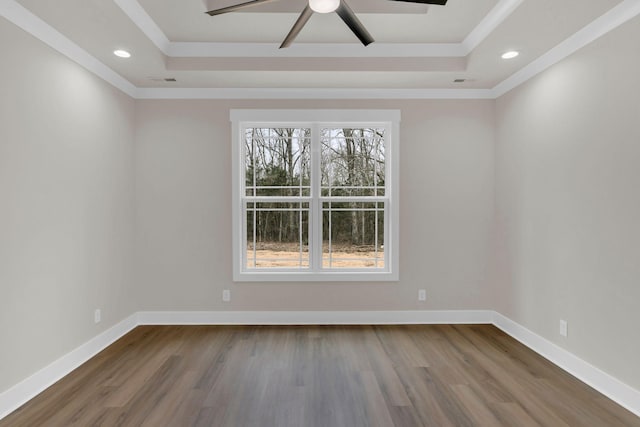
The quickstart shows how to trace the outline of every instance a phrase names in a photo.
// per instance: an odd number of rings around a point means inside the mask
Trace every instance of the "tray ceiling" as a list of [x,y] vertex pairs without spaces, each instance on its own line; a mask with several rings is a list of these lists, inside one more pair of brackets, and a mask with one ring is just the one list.
[[[377,41],[367,47],[362,46],[335,13],[325,15],[315,14],[290,48],[278,49],[280,43],[305,5],[306,0],[280,0],[242,12],[211,17],[203,13],[210,8],[234,4],[234,0],[58,0],[51,2],[36,0],[4,0],[24,7],[25,12],[41,20],[137,88],[265,89],[442,90],[478,89],[489,90],[521,71],[562,43],[607,14],[625,6],[625,16],[636,13],[638,1],[594,0],[450,0],[446,6],[428,6],[384,0],[348,0],[351,7]],[[520,57],[507,61],[500,58],[501,53],[512,49],[520,51]],[[117,58],[112,53],[115,49],[125,49],[133,53],[130,59]]]

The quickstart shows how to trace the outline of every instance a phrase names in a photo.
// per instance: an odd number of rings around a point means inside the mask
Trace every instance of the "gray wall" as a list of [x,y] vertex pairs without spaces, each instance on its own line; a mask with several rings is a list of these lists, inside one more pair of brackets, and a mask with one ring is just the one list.
[[[497,185],[498,287],[495,308],[512,319],[634,387],[640,390],[640,372],[638,368],[640,315],[640,151],[640,55],[637,42],[640,38],[640,19],[635,19],[607,35],[515,90],[497,100],[497,143],[496,147]],[[569,321],[569,337],[559,337],[559,322],[561,318]]]
[[[3,47],[0,86],[0,392],[7,389],[80,345],[133,312],[132,267],[134,101],[0,17],[0,42]],[[94,308],[102,308],[103,320],[99,325],[93,323]]]
[[[321,101],[138,101],[136,105],[136,248],[137,280],[141,310],[395,310],[418,309],[487,309],[491,304],[488,276],[493,210],[494,167],[493,163],[494,119],[493,101]],[[400,183],[400,283],[233,283],[231,264],[231,143],[229,108],[380,108],[401,110]],[[221,303],[222,289],[232,289],[232,303]],[[428,303],[417,303],[418,288],[427,289]]]
[[[11,50],[11,61],[4,60],[0,88],[0,393],[137,310],[316,310],[495,309],[639,390],[640,372],[637,368],[640,285],[640,201],[637,185],[640,180],[640,52],[633,41],[640,39],[640,23],[637,18],[496,101],[134,101],[0,18],[0,41]],[[401,110],[401,282],[369,284],[341,283],[234,284],[231,280],[230,179],[230,108],[396,108]],[[569,320],[569,338],[558,337],[559,318]],[[429,301],[420,305],[416,300],[417,289],[426,287]],[[220,290],[232,289],[233,302],[223,305]],[[93,324],[93,309],[103,309],[103,323]]]

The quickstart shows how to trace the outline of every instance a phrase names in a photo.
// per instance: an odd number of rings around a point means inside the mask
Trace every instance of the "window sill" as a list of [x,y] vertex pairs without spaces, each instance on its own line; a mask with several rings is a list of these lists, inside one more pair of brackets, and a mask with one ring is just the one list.
[[395,282],[399,281],[399,274],[395,272],[381,271],[383,272],[363,272],[359,271],[339,272],[324,272],[320,273],[310,272],[263,272],[242,272],[234,273],[234,282]]

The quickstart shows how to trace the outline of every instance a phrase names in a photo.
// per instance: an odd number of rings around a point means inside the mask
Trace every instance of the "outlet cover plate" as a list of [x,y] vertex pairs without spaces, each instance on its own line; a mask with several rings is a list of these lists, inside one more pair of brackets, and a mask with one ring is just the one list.
[[568,336],[568,322],[564,320],[560,320],[560,327],[559,331],[561,336],[566,337]]

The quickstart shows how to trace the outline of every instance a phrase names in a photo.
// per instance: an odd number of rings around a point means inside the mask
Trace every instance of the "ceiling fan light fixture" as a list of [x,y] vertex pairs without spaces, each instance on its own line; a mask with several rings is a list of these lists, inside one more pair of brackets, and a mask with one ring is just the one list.
[[335,11],[340,5],[340,0],[309,0],[309,6],[314,12],[321,13],[330,13]]

